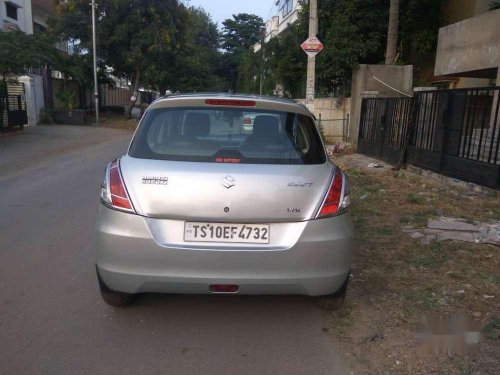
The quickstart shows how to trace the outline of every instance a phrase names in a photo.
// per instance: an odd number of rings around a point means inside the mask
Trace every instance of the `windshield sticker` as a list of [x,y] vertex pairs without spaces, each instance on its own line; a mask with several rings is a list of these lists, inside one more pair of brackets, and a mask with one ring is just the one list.
[[215,162],[220,163],[240,163],[241,159],[239,158],[231,158],[221,157],[217,157],[216,159],[215,157]]

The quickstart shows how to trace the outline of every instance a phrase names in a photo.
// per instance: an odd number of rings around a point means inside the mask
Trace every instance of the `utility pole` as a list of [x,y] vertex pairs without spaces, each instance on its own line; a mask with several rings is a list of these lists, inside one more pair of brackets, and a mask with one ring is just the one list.
[[96,26],[95,11],[97,7],[95,0],[91,0],[92,16],[92,26],[93,48],[93,59],[94,87],[94,91],[95,111],[96,125],[99,125],[99,95],[98,91],[97,68],[96,44]]
[[[307,71],[306,94],[306,105],[311,112],[314,111],[315,80],[315,68],[316,56],[308,56]],[[316,38],[318,30],[317,7],[317,0],[310,0],[309,3],[310,7],[309,18],[309,38]]]
[[261,60],[260,75],[259,94],[262,95],[263,93],[264,73],[265,55],[264,46],[265,40],[266,28],[261,29],[261,50],[262,56]]

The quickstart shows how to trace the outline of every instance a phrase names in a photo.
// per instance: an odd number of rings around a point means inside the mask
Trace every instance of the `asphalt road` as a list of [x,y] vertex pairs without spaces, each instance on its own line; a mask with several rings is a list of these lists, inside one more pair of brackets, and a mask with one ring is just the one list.
[[322,329],[325,325],[320,311],[307,297],[293,296],[276,297],[149,295],[140,296],[131,308],[115,309],[104,304],[98,293],[94,268],[94,251],[92,245],[92,231],[98,207],[98,189],[106,162],[124,153],[131,133],[118,130],[86,128],[45,127],[0,140],[0,155],[8,149],[10,167],[0,168],[0,374],[322,374],[343,373],[331,336]]

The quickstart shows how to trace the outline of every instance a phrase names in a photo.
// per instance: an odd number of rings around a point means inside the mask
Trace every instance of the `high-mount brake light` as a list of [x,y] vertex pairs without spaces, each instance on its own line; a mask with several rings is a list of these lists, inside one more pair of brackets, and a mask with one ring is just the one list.
[[127,190],[121,173],[119,161],[117,160],[110,164],[106,170],[106,176],[102,192],[101,197],[105,203],[119,210],[135,213],[133,206],[127,192]]
[[321,208],[316,218],[322,218],[337,215],[344,212],[349,207],[350,203],[350,199],[349,190],[347,184],[346,178],[344,174],[340,169],[341,168],[336,168],[336,170],[328,191]]
[[208,105],[221,106],[228,106],[247,107],[253,107],[257,104],[256,103],[255,101],[248,100],[226,99],[207,99],[204,103]]

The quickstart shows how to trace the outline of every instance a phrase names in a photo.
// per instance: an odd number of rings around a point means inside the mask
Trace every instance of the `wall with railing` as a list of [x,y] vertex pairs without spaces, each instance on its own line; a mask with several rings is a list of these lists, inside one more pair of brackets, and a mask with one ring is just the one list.
[[361,115],[359,127],[358,152],[377,157],[393,163],[408,163],[468,181],[495,188],[500,188],[500,87],[428,91],[417,92],[413,98],[365,98],[362,102]]

